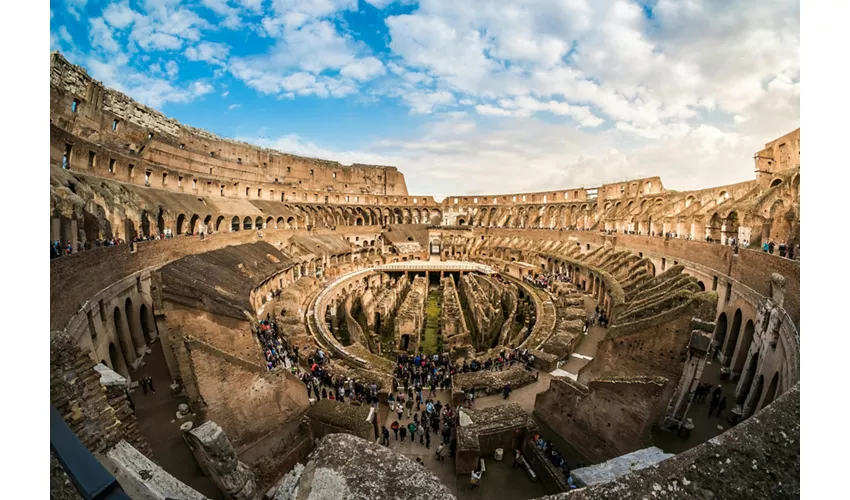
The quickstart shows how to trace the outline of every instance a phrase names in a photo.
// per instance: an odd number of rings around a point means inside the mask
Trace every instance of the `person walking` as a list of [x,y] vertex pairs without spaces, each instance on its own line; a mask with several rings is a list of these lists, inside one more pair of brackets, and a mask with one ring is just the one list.
[[151,393],[155,394],[155,391],[153,383],[152,377],[149,376],[145,379],[147,380],[148,388],[150,389]]
[[726,408],[727,404],[727,400],[725,396],[720,400],[720,401],[718,405],[718,410],[716,415],[717,419],[721,417],[723,412]]
[[417,425],[412,422],[410,422],[407,427],[409,433],[411,438],[411,441],[415,441],[415,438],[417,430]]
[[396,405],[396,410],[398,417],[399,420],[403,420],[404,406],[401,400],[400,399]]
[[431,439],[430,429],[426,427],[425,430],[425,439],[426,449],[430,449],[430,445]]
[[147,383],[145,378],[143,378],[139,380],[139,385],[142,389],[143,391],[143,395],[146,395],[147,393]]
[[399,437],[399,433],[400,425],[398,421],[396,419],[391,425],[391,427],[394,433],[395,440],[398,441]]
[[710,404],[710,407],[708,416],[710,417],[712,416],[719,405],[719,401],[718,399],[713,397]]
[[470,485],[469,489],[472,490],[477,487],[479,486],[479,482],[482,474],[477,470],[475,470],[471,472]]
[[442,454],[444,450],[445,446],[445,444],[441,441],[436,450],[436,457],[437,461],[443,461],[444,456],[443,458]]
[[517,469],[521,464],[521,455],[522,457],[521,451],[518,447],[515,451],[515,455],[514,460],[512,467],[513,469]]
[[421,423],[416,427],[416,432],[419,437],[419,440],[420,444],[425,444],[424,441],[425,430]]
[[400,426],[399,431],[400,439],[403,443],[405,441],[407,434],[407,428],[403,426]]
[[503,399],[507,399],[512,390],[510,382],[509,382],[507,383],[506,383],[503,389]]
[[382,437],[381,444],[385,446],[389,447],[389,432],[386,426],[382,426]]
[[413,402],[411,398],[408,398],[405,404],[405,405],[407,409],[407,415],[409,419],[411,416],[413,406]]

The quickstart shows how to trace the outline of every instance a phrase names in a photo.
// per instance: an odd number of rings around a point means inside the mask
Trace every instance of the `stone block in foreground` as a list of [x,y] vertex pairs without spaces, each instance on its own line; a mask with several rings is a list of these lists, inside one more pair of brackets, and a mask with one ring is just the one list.
[[310,455],[306,466],[293,469],[285,478],[281,487],[274,496],[274,500],[354,500],[453,500],[457,497],[428,469],[403,455],[375,443],[347,434],[329,434],[320,440],[318,445]]

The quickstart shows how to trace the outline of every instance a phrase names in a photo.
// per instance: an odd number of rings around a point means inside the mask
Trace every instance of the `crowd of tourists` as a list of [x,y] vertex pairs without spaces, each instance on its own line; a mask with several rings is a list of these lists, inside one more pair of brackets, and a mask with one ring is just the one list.
[[287,350],[279,336],[276,323],[270,320],[261,320],[258,326],[257,335],[263,351],[267,368],[272,370],[280,366],[288,368],[295,366],[297,362],[298,349],[296,345],[292,354]]
[[496,358],[491,356],[482,361],[474,359],[468,361],[465,359],[460,363],[456,365],[455,372],[464,372],[491,371],[502,370],[506,367],[510,367],[516,363],[522,363],[529,366],[535,361],[535,356],[529,352],[527,348],[514,348],[512,349],[502,349]]
[[[544,440],[539,434],[535,434],[532,439],[534,444],[550,462],[554,467],[562,472],[570,487],[575,489],[575,485],[571,476],[571,470],[567,462],[563,457],[563,455],[556,447],[552,441]],[[514,467],[518,467],[517,462],[519,459],[519,454],[516,455]],[[585,464],[578,464],[576,468],[581,468]]]
[[51,259],[57,258],[66,255],[70,255],[71,253],[80,252],[94,248],[103,247],[110,247],[120,245],[126,242],[120,238],[104,239],[97,238],[96,240],[83,242],[77,240],[76,247],[69,241],[63,244],[59,241],[55,241],[51,242]]
[[548,290],[553,283],[560,282],[571,282],[571,280],[566,273],[539,273],[541,274],[529,275],[523,275],[523,281],[535,287]]
[[719,384],[712,389],[712,384],[708,383],[700,383],[694,393],[693,403],[699,404],[703,403],[708,395],[711,394],[711,398],[709,406],[709,418],[713,415],[718,418],[721,417],[727,406],[727,400],[723,393],[721,386]]

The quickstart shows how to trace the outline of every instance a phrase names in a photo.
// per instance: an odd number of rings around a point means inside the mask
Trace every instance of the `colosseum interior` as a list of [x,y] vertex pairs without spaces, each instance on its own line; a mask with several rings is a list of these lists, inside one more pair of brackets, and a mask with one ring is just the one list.
[[[51,405],[60,418],[130,497],[167,499],[410,499],[799,498],[800,129],[769,140],[754,156],[754,179],[692,191],[669,191],[659,176],[541,192],[435,197],[408,193],[404,173],[397,168],[300,157],[231,140],[179,123],[105,86],[54,51],[50,71],[50,240],[58,243],[50,265]],[[56,498],[73,488],[63,466],[51,453],[51,489]],[[476,491],[466,487],[476,468],[487,478]]]

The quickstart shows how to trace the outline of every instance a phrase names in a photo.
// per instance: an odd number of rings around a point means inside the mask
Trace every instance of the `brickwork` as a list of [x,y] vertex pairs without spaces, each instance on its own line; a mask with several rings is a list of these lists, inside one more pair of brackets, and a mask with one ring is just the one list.
[[103,453],[123,439],[147,456],[151,457],[150,447],[140,435],[136,420],[124,390],[116,387],[107,389],[100,382],[101,375],[94,369],[95,362],[68,337],[60,334],[54,334],[51,338],[50,362],[51,366],[50,396],[52,405],[57,409],[71,429],[92,453]]

